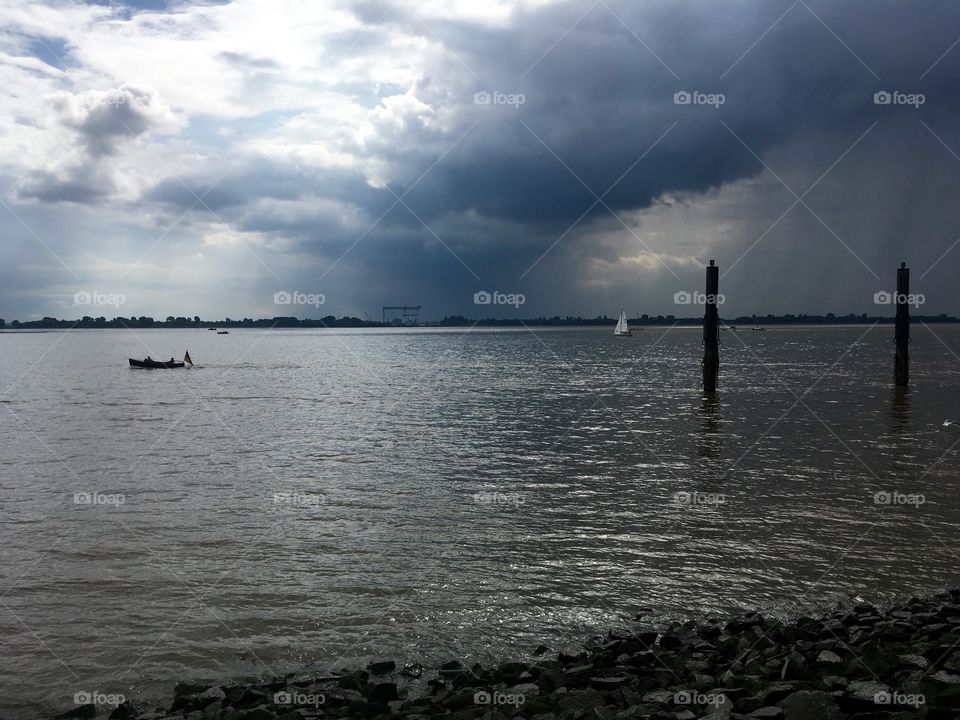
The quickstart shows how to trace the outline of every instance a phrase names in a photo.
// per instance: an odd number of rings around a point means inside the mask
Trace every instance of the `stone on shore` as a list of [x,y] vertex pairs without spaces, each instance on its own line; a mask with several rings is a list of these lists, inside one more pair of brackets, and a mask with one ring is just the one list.
[[[759,613],[745,613],[726,621],[711,617],[702,622],[664,622],[654,629],[647,621],[634,631],[592,638],[581,652],[552,654],[540,645],[527,662],[511,661],[488,667],[451,660],[427,673],[419,662],[406,662],[400,670],[392,659],[374,659],[363,669],[346,669],[327,677],[305,671],[259,682],[220,686],[189,683],[176,684],[166,712],[152,712],[127,701],[111,711],[110,720],[449,720],[843,720],[896,720],[960,718],[960,622],[960,589],[923,599],[912,599],[884,612],[864,602],[844,603],[822,618],[801,617],[791,622],[769,620]],[[94,705],[79,705],[56,717],[62,720],[92,718],[109,714]]]
[[367,666],[367,671],[373,675],[384,675],[393,672],[396,668],[396,663],[392,660],[371,661]]

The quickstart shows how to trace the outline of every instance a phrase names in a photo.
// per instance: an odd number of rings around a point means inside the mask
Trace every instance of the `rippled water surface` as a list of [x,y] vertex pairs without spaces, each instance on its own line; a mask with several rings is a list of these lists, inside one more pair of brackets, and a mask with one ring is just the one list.
[[[162,697],[177,680],[238,678],[279,673],[313,662],[324,668],[354,664],[374,654],[433,664],[455,657],[481,661],[525,655],[538,645],[575,646],[593,632],[624,623],[642,606],[668,614],[694,615],[746,606],[792,614],[851,590],[881,601],[957,583],[958,425],[944,427],[945,419],[960,420],[960,327],[914,327],[912,387],[900,395],[892,390],[892,329],[888,326],[724,331],[720,394],[709,401],[699,391],[699,329],[648,328],[629,339],[614,338],[608,330],[234,331],[223,337],[204,330],[94,331],[0,334],[0,548],[0,711],[5,716],[66,709],[80,689]],[[130,370],[126,357],[181,355],[188,348],[198,366],[176,371]],[[77,504],[75,493],[123,494],[123,504]]]

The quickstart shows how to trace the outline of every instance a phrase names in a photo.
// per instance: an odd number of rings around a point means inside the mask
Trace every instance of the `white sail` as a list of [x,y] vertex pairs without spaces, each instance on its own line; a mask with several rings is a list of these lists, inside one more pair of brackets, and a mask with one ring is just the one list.
[[626,335],[630,333],[627,321],[625,310],[621,310],[620,316],[614,332],[615,335]]

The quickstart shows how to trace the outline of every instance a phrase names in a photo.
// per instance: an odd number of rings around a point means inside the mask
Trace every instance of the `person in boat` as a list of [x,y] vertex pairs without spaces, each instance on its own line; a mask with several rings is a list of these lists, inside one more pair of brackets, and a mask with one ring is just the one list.
[[152,362],[152,359],[149,355],[145,358],[145,362]]
[[174,356],[173,358],[172,356],[169,362],[170,364],[174,364],[175,362]]

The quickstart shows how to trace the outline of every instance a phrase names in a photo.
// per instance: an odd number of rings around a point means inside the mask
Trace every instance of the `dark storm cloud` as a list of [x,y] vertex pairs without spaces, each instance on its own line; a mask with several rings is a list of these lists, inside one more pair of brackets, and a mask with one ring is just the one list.
[[[256,199],[291,200],[313,198],[333,200],[361,208],[373,213],[386,211],[390,204],[387,191],[374,189],[357,172],[348,170],[317,170],[303,169],[291,164],[263,158],[256,158],[233,164],[218,162],[204,171],[162,180],[147,190],[143,196],[143,200],[163,204],[178,213],[198,205],[198,196],[202,198],[203,206],[217,212],[233,209],[242,213],[244,204]],[[270,224],[266,218],[263,224]]]
[[99,93],[80,98],[73,96],[61,96],[54,101],[54,111],[61,116],[61,121],[78,132],[90,155],[94,156],[111,155],[117,152],[119,145],[124,141],[141,135],[170,120],[167,111],[161,107],[157,92],[147,88],[124,86],[106,93]]
[[46,171],[38,171],[25,178],[18,190],[18,197],[35,199],[44,202],[68,202],[86,204],[98,202],[108,197],[114,190],[113,180],[105,170],[94,162],[87,160],[76,166],[70,167],[65,173],[59,174]]
[[[876,276],[907,248],[928,267],[953,241],[960,218],[952,200],[960,178],[960,164],[943,145],[960,150],[955,82],[960,66],[960,6],[946,2],[911,5],[889,2],[613,2],[576,2],[527,9],[502,22],[431,18],[416,6],[372,1],[349,4],[360,23],[317,50],[331,65],[387,67],[392,38],[416,35],[433,51],[414,87],[396,85],[400,73],[366,85],[350,75],[334,88],[370,110],[368,127],[323,133],[339,119],[294,97],[284,105],[290,115],[275,119],[272,105],[255,118],[253,132],[227,120],[224,137],[268,139],[282,122],[301,112],[303,121],[276,143],[286,155],[221,157],[225,166],[203,168],[181,178],[159,177],[141,199],[175,218],[190,207],[200,216],[211,210],[234,229],[284,238],[306,258],[297,287],[324,279],[377,301],[413,302],[419,292],[450,311],[471,313],[469,295],[477,289],[530,290],[530,313],[603,311],[642,282],[643,307],[654,307],[675,290],[698,287],[706,254],[716,251],[727,269],[738,261],[737,281],[757,310],[794,311],[785,298],[813,298],[831,305],[812,310],[843,310],[878,289]],[[150,131],[152,120],[94,109],[67,117],[91,160],[109,156],[123,143]],[[652,260],[604,283],[593,277],[648,249],[611,214],[658,208],[663,202],[679,208],[655,245],[680,278]],[[218,55],[255,95],[279,92],[272,83],[291,84],[277,61],[238,51]],[[33,177],[33,197],[85,201],[77,181],[77,174],[50,173]],[[310,167],[298,158],[298,142],[350,158],[350,167]],[[874,104],[875,92],[924,93],[920,108]],[[679,91],[724,95],[720,107],[675,104]],[[474,103],[475,92],[523,94],[520,106]],[[519,276],[579,218],[580,222],[520,286]],[[708,238],[686,238],[684,221],[703,210]],[[429,112],[388,105],[387,96],[406,93],[424,103]],[[806,202],[770,229],[796,198],[779,181],[799,194],[819,180]],[[841,285],[824,280],[823,267],[839,268],[853,279]],[[296,83],[320,82],[308,73]]]
[[132,86],[123,86],[107,92],[93,92],[80,95],[62,93],[50,100],[53,121],[74,130],[76,136],[75,153],[65,158],[57,168],[36,170],[27,174],[18,191],[19,197],[51,202],[95,203],[109,196],[116,189],[110,158],[118,153],[124,144],[153,130],[173,129],[177,122],[168,108],[162,104],[155,89]]
[[[720,7],[671,3],[669,14],[650,6],[610,5],[620,19],[598,4],[544,57],[537,59],[584,12],[581,5],[540,10],[507,29],[467,29],[462,23],[432,24],[431,30],[454,46],[466,65],[479,76],[464,91],[486,90],[525,94],[521,108],[478,106],[468,115],[479,122],[461,152],[452,154],[414,192],[426,217],[453,208],[478,208],[481,212],[535,222],[575,216],[591,196],[579,180],[600,195],[642,154],[650,152],[604,199],[614,209],[643,208],[665,192],[700,192],[763,171],[756,157],[800,137],[829,133],[854,140],[875,121],[889,119],[891,108],[875,106],[872,96],[882,89],[924,92],[930,100],[923,110],[927,120],[948,121],[956,115],[958,99],[953,86],[958,59],[948,57],[922,81],[918,78],[956,38],[952,34],[960,24],[960,8],[942,3],[919,14],[914,7],[872,3],[816,4],[795,6],[754,49],[738,60],[790,5],[754,3]],[[718,109],[673,104],[675,91],[722,93],[726,102]],[[640,35],[663,62],[645,48],[623,24]],[[652,150],[648,150],[674,121],[678,124]],[[821,20],[843,38],[838,40]]]
[[[851,141],[891,109],[874,105],[873,93],[884,88],[926,93],[925,117],[944,121],[956,116],[958,99],[952,85],[958,59],[948,56],[922,82],[919,77],[954,40],[951,28],[960,27],[960,7],[943,2],[920,11],[899,4],[749,3],[710,8],[698,3],[596,5],[585,14],[581,2],[541,8],[519,17],[507,27],[485,27],[467,21],[421,21],[415,11],[381,3],[356,3],[356,17],[370,26],[416,33],[433,43],[439,38],[462,61],[436,70],[438,81],[448,89],[447,103],[461,106],[457,126],[442,138],[448,145],[476,121],[468,136],[416,186],[407,200],[426,221],[452,211],[475,209],[485,215],[558,226],[577,218],[603,192],[621,178],[603,201],[615,210],[643,208],[666,192],[703,192],[763,171],[756,157],[804,136],[835,134]],[[399,179],[391,188],[401,194],[443,148],[435,132],[412,124],[399,136],[364,149],[392,164]],[[264,183],[251,178],[246,186],[233,182],[234,191],[218,191],[218,204],[240,204],[244,196],[293,197],[299,189],[276,177]],[[722,93],[726,101],[718,109],[674,104],[677,91]],[[473,92],[523,93],[526,102],[519,107],[473,105]],[[150,192],[148,198],[190,204],[193,196],[167,181]],[[350,200],[374,213],[391,193],[366,191]],[[261,61],[234,53],[230,62],[261,67]],[[350,189],[363,184],[358,175]]]

